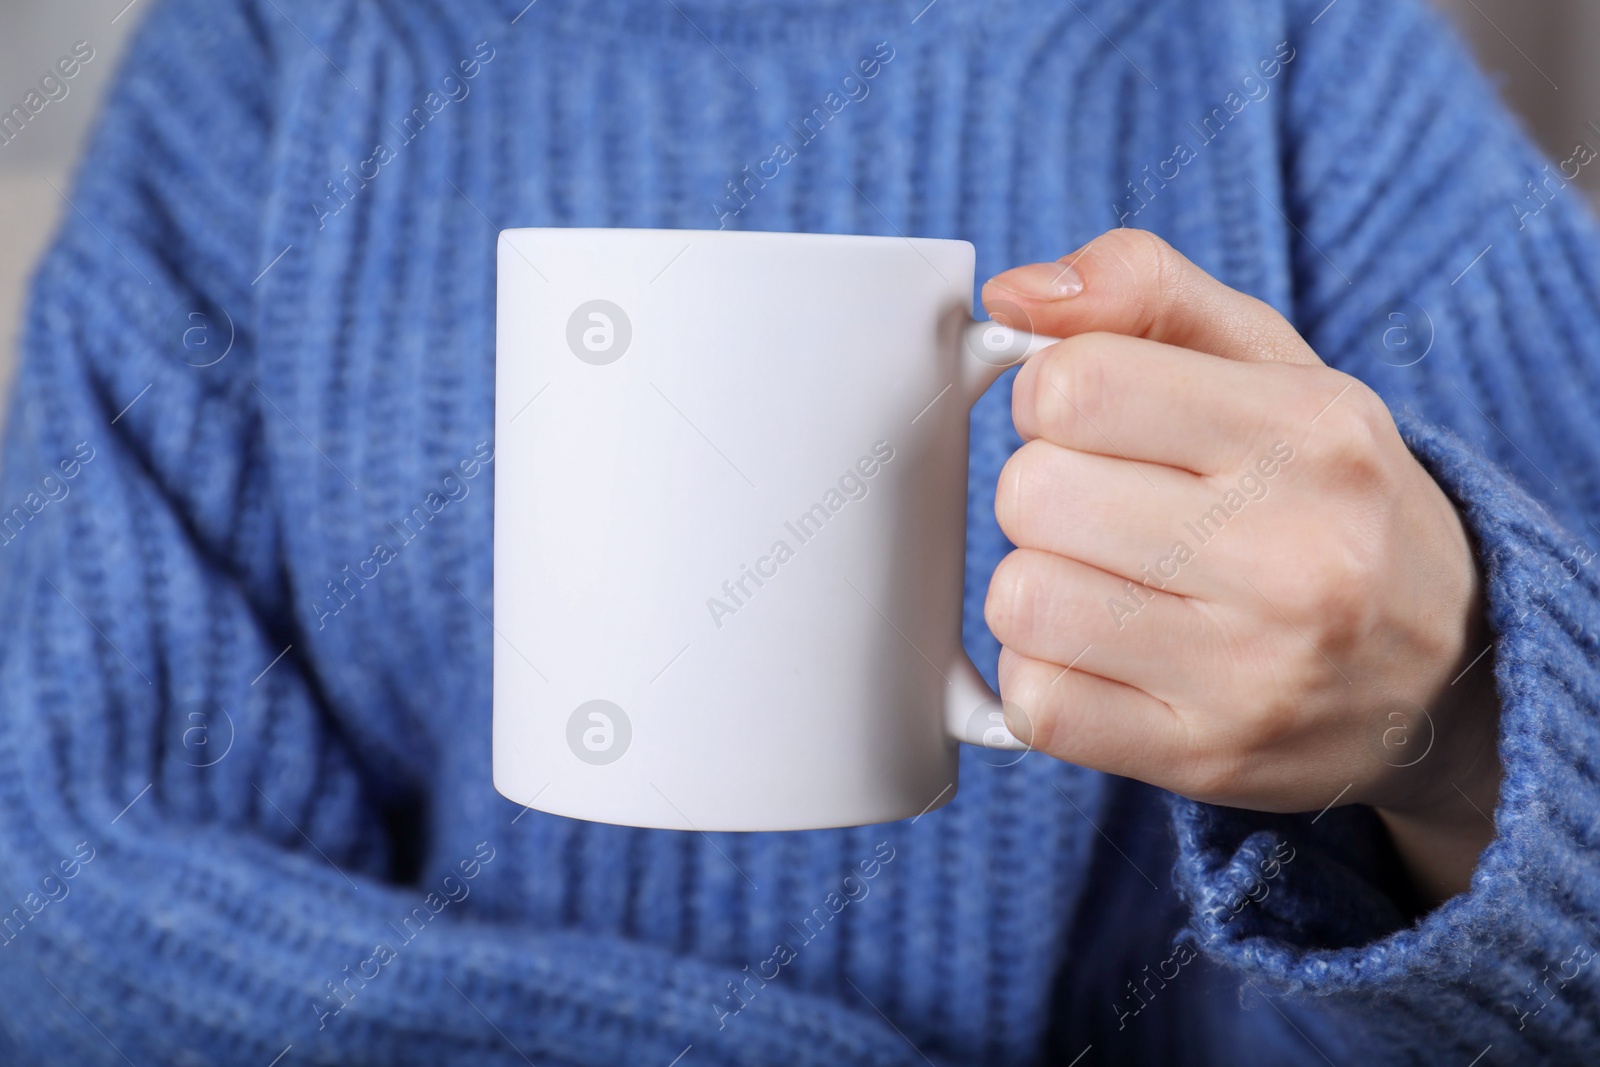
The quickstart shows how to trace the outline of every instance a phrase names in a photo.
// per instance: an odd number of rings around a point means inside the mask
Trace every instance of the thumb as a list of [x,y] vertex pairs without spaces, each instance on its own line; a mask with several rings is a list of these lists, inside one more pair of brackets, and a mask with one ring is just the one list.
[[981,298],[990,315],[1010,327],[1064,338],[1092,331],[1140,337],[1233,360],[1252,362],[1271,361],[1319,365],[1321,361],[1289,322],[1266,303],[1235,290],[1214,279],[1151,232],[1123,228],[1109,231],[1057,263],[1021,266],[999,274],[985,284]]

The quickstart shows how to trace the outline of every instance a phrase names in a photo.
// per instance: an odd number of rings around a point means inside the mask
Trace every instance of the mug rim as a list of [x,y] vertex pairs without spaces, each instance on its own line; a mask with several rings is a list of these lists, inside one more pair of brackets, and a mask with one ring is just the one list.
[[556,227],[508,227],[498,231],[499,241],[515,234],[610,235],[622,236],[666,234],[734,241],[779,238],[800,243],[868,243],[901,242],[939,246],[951,245],[964,247],[976,253],[973,243],[964,239],[897,235],[886,235],[790,231],[705,229],[662,227]]

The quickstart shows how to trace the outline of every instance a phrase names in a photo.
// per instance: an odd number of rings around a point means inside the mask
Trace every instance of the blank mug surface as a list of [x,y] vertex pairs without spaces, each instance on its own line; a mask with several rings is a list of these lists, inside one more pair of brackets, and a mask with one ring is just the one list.
[[998,372],[969,351],[974,249],[964,241],[720,231],[525,229],[502,232],[498,253],[494,574],[494,786],[511,800],[551,813],[628,825],[695,830],[779,830],[862,824],[919,815],[955,796],[958,751],[946,721],[969,710],[997,719],[998,708],[960,647],[969,407]]

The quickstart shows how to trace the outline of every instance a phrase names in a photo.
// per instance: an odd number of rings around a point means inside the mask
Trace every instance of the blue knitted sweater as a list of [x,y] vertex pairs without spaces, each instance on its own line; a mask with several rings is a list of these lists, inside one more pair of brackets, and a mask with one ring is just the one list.
[[[1600,514],[1600,238],[1559,168],[1545,169],[1451,39],[1414,0],[825,0],[169,0],[148,15],[34,286],[0,482],[0,1012],[0,1062],[40,1064],[721,1064],[1592,1063],[1599,1024],[1600,600],[1590,518]],[[1407,896],[1376,820],[1360,807],[1285,817],[1206,807],[1034,755],[1002,768],[967,750],[957,800],[915,821],[826,832],[709,836],[592,825],[518,809],[490,786],[492,379],[495,235],[511,226],[726,227],[962,237],[976,243],[980,274],[1061,255],[1117,223],[1158,230],[1209,272],[1283,310],[1329,363],[1367,380],[1390,402],[1412,447],[1462,509],[1480,552],[1496,645],[1474,669],[1492,673],[1504,707],[1497,833],[1465,894],[1425,914]],[[997,650],[979,611],[990,571],[1007,548],[990,513],[996,471],[1015,446],[1004,379],[974,413],[965,642],[991,679]]]

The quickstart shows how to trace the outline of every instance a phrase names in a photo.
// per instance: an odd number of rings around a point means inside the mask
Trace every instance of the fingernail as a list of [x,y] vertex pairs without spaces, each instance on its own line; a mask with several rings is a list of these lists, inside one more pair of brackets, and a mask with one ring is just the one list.
[[1012,269],[995,276],[990,282],[996,286],[1030,299],[1048,301],[1071,298],[1082,292],[1084,287],[1083,279],[1073,266],[1057,262],[1031,264]]

